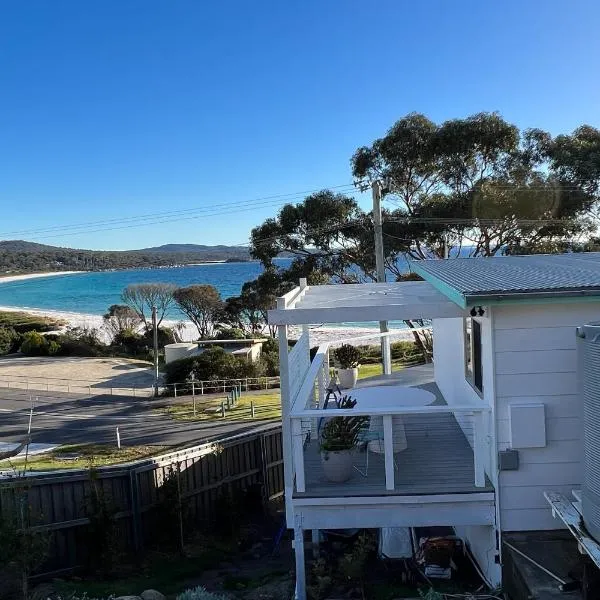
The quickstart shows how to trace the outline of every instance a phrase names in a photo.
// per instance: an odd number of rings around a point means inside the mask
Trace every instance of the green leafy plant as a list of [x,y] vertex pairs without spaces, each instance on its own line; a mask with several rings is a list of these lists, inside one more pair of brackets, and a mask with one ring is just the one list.
[[[321,451],[339,451],[352,449],[357,445],[359,438],[360,432],[368,421],[368,417],[356,415],[358,416],[349,416],[333,417],[328,420],[324,426],[320,436],[320,447]],[[339,409],[351,409],[356,405],[356,401],[347,395],[342,397],[339,403]]]
[[193,589],[189,589],[178,595],[177,594],[176,600],[227,600],[224,596],[207,591],[204,587],[199,586]]
[[358,367],[362,354],[359,348],[356,347],[349,344],[345,344],[334,350],[334,356],[342,369],[350,369]]
[[322,600],[328,596],[333,586],[334,579],[333,570],[333,562],[327,561],[324,557],[320,557],[313,562],[309,575],[309,579],[307,587],[307,592],[311,600]]

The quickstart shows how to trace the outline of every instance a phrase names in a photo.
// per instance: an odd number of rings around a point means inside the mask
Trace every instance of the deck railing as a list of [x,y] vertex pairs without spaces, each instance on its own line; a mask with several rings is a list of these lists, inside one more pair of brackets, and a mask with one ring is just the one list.
[[[389,407],[378,409],[360,409],[359,404],[352,409],[324,408],[330,378],[329,357],[330,348],[336,343],[328,343],[320,346],[305,375],[302,385],[293,398],[289,416],[292,441],[292,460],[296,491],[302,493],[306,491],[305,470],[305,445],[308,439],[317,439],[317,423],[323,418],[350,416],[380,417],[383,422],[383,452],[385,464],[385,490],[395,490],[394,427],[393,418],[414,415],[453,415],[463,424],[468,421],[473,424],[468,439],[473,451],[473,482],[475,487],[486,487],[485,459],[489,451],[486,429],[486,419],[491,409],[484,404],[408,406]],[[391,333],[366,336],[361,336],[356,339],[365,339],[395,334]]]

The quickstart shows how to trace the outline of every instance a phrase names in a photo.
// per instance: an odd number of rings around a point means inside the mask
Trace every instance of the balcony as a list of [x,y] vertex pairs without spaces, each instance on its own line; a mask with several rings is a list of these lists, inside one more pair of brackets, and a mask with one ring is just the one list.
[[[390,375],[359,381],[357,388],[386,385],[402,386],[393,390],[401,394],[404,387],[416,387],[432,393],[436,401],[426,406],[409,406],[399,402],[398,407],[377,408],[367,411],[359,409],[360,403],[352,409],[323,408],[329,373],[329,345],[320,347],[312,363],[308,367],[289,414],[294,478],[293,498],[303,504],[308,501],[330,498],[359,498],[401,496],[432,496],[466,494],[493,494],[494,488],[484,472],[484,459],[489,450],[486,430],[490,409],[482,403],[478,405],[449,406],[435,383],[432,365],[408,368]],[[322,417],[361,415],[383,418],[383,432],[379,454],[363,448],[356,450],[354,457],[354,471],[351,479],[343,483],[330,482],[324,476],[318,442],[318,424]],[[406,438],[406,448],[395,454],[393,445],[394,429],[400,421]]]

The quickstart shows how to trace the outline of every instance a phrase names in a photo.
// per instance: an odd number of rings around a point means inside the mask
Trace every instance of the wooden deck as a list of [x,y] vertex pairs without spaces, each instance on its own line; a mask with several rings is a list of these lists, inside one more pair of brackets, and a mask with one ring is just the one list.
[[[470,423],[463,423],[465,433],[452,414],[431,414],[427,415],[408,415],[403,417],[408,448],[396,454],[395,489],[386,491],[384,461],[383,455],[369,451],[369,467],[367,476],[363,476],[358,470],[365,471],[367,450],[356,451],[355,462],[356,469],[351,479],[344,483],[333,483],[326,480],[323,473],[317,440],[310,441],[305,447],[305,464],[306,492],[293,494],[295,498],[409,495],[420,495],[491,492],[494,486],[486,479],[486,487],[474,487],[474,463],[473,452],[465,434],[469,435]],[[434,382],[421,383],[428,378],[427,371],[416,371],[407,375],[411,383],[436,394],[436,404],[447,404]],[[401,382],[397,376],[390,378],[389,382],[396,384]],[[379,385],[385,382],[379,379]],[[375,382],[364,382],[371,385]]]

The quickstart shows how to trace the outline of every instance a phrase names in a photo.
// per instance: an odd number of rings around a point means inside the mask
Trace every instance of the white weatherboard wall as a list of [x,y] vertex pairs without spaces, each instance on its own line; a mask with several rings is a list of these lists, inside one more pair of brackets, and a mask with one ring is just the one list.
[[[486,423],[486,434],[492,439],[493,427],[494,391],[492,333],[491,319],[487,316],[480,319],[482,327],[482,364],[484,395],[482,399],[465,378],[464,325],[463,318],[442,318],[433,320],[434,357],[435,380],[448,405],[457,405],[486,403],[492,410]],[[495,528],[490,526],[455,526],[456,533],[466,541],[486,577],[492,585],[499,585],[501,581],[501,566],[495,562],[496,551],[496,539]],[[486,473],[497,489],[497,483],[492,443],[485,463]],[[473,447],[472,423],[469,418],[462,420],[458,420],[469,442]]]
[[509,408],[511,404],[545,404],[547,447],[519,449],[520,467],[515,471],[504,471],[499,474],[500,520],[502,531],[542,530],[562,528],[562,522],[554,520],[543,494],[544,490],[554,490],[570,496],[571,490],[582,485],[582,442],[583,432],[581,400],[577,393],[577,357],[575,328],[590,321],[600,320],[600,302],[498,306],[494,307],[495,356],[498,432],[497,445],[499,450],[510,448]]

